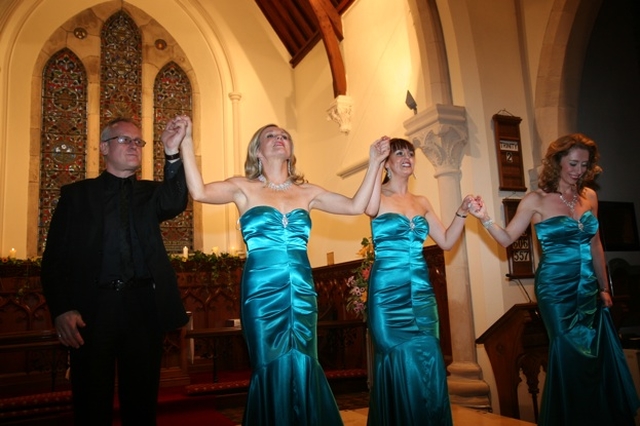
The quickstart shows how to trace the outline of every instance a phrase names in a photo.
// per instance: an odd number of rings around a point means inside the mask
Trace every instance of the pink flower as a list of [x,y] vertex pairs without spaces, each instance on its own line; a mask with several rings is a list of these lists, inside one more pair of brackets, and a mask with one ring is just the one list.
[[367,267],[361,271],[363,279],[366,280],[368,280],[370,273],[370,267]]

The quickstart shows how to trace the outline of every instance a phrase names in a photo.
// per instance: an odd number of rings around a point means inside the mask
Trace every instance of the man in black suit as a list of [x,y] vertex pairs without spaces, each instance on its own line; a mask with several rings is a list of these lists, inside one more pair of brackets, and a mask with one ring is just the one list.
[[122,118],[111,121],[101,133],[100,151],[105,160],[106,170],[98,177],[64,186],[51,223],[42,262],[41,280],[44,293],[61,343],[69,347],[75,425],[112,425],[116,370],[121,418],[123,425],[155,425],[164,332],[184,326],[188,319],[181,300],[176,278],[161,237],[160,223],[181,213],[187,205],[187,190],[183,166],[178,151],[186,130],[186,121],[178,116],[169,122],[162,136],[166,159],[163,181],[136,180],[136,172],[140,167],[143,142],[140,129],[133,121]]

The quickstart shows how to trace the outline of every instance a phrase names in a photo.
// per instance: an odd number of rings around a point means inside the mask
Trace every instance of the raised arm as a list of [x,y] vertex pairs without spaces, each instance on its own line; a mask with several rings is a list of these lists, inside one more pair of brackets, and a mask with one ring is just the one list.
[[478,218],[489,233],[498,243],[505,247],[510,245],[522,235],[531,222],[539,196],[536,192],[531,192],[522,199],[519,204],[515,215],[505,229],[501,227],[487,214],[486,207],[483,201],[478,195],[472,202],[469,211],[472,215]]
[[457,210],[448,228],[445,229],[443,224],[433,210],[432,206],[426,198],[422,197],[420,199],[427,211],[425,217],[429,224],[429,234],[439,247],[444,250],[450,250],[460,237],[464,228],[465,220],[469,212],[469,208],[475,197],[471,195],[467,195],[463,200],[460,206]]
[[[376,217],[378,213],[380,206],[382,181],[381,174],[379,171],[378,177],[375,181],[373,191],[368,204],[365,210],[365,214],[371,217]],[[385,161],[380,163],[381,165],[385,164]],[[382,167],[378,168],[381,172]]]
[[385,136],[375,141],[370,147],[369,158],[369,164],[363,181],[354,196],[350,198],[343,195],[328,191],[320,191],[316,197],[311,201],[309,208],[314,208],[331,213],[338,214],[356,215],[364,213],[371,199],[376,182],[380,180],[380,174],[383,164],[389,153],[389,138]]
[[196,163],[194,144],[192,136],[192,123],[189,117],[185,116],[179,116],[170,121],[163,136],[175,133],[182,134],[183,138],[180,145],[180,150],[181,156],[184,166],[187,184],[191,197],[196,201],[212,204],[223,204],[236,201],[236,198],[239,192],[239,188],[228,180],[204,184],[202,176]]

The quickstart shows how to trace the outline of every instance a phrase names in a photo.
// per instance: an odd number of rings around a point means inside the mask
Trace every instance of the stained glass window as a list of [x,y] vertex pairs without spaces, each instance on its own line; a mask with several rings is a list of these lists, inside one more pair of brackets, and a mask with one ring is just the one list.
[[85,178],[86,145],[87,129],[86,125],[87,115],[87,76],[83,64],[71,50],[65,48],[54,54],[46,64],[43,71],[40,175],[38,237],[38,255],[42,254],[46,241],[46,237],[53,212],[57,203],[60,188],[64,185]]
[[[170,62],[159,71],[154,82],[154,180],[162,180],[165,159],[163,145],[160,137],[168,121],[177,115],[185,115],[192,116],[192,91],[190,81],[182,69],[174,62]],[[183,247],[186,246],[193,251],[193,204],[190,200],[186,210],[177,217],[162,224],[162,232],[166,248],[170,252],[181,252]]]
[[[39,220],[38,235],[38,254],[42,255],[50,221],[58,199],[60,187],[65,184],[86,178],[87,126],[88,99],[87,95],[88,77],[81,60],[70,50],[65,48],[53,55],[43,69]],[[142,81],[143,48],[141,32],[132,18],[125,10],[119,10],[107,19],[102,27],[100,51],[88,56],[100,56],[99,78],[100,84],[99,113],[101,130],[112,118],[127,117],[140,122],[142,115],[142,101],[143,87],[150,88],[153,81]],[[179,114],[192,115],[192,90],[188,77],[178,65],[171,62],[159,72],[154,85],[154,179],[161,179],[164,161],[160,136],[167,118]],[[172,221],[163,224],[162,229],[167,249],[172,252],[180,252],[185,245],[193,250],[193,212],[191,202],[187,211]],[[100,170],[104,170],[104,161],[100,156]]]
[[127,117],[139,122],[141,117],[142,81],[142,45],[141,36],[137,26],[130,16],[124,11],[119,11],[107,19],[102,29],[101,36],[101,65],[100,128],[102,129],[111,119],[119,117]]

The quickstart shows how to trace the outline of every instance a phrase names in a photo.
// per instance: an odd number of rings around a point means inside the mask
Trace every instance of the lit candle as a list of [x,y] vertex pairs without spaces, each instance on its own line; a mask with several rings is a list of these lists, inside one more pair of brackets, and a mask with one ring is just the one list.
[[15,259],[16,257],[16,252],[15,248],[11,248],[9,252],[9,258]]
[[182,255],[185,260],[188,259],[188,253],[189,251],[187,246],[184,246],[183,249],[183,253]]
[[233,256],[236,256],[237,254],[237,250],[235,246],[232,246],[230,250],[230,254]]
[[219,248],[218,246],[214,246],[212,249],[212,253],[216,255],[216,257],[219,253]]

